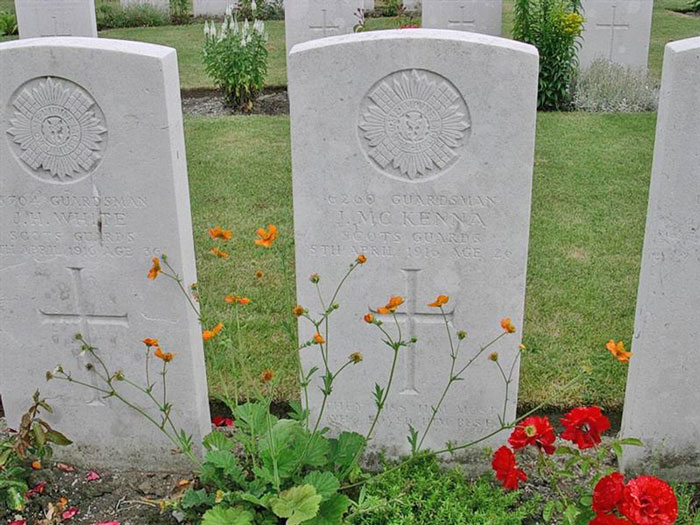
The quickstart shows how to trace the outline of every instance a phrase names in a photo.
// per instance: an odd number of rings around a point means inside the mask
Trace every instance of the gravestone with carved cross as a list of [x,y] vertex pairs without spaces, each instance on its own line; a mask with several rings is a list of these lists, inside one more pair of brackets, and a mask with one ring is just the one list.
[[597,59],[604,59],[627,67],[640,68],[647,68],[653,6],[653,0],[583,0],[584,31],[582,37],[582,44],[579,54],[580,67],[584,69]]
[[97,37],[96,13],[95,12],[95,0],[15,0],[15,7],[20,38],[26,38],[62,36]]
[[[354,272],[340,296],[329,327],[330,365],[333,371],[344,364],[351,352],[361,351],[365,361],[343,371],[325,408],[323,422],[336,432],[348,430],[366,434],[376,411],[371,393],[375,384],[386,387],[394,353],[382,343],[379,329],[362,321],[364,314],[373,311],[385,329],[418,343],[400,351],[392,389],[370,447],[394,454],[408,451],[409,425],[424,430],[450,374],[450,351],[446,330],[465,330],[471,335],[463,343],[460,361],[462,365],[502,330],[498,320],[509,315],[520,326],[523,313],[538,67],[537,51],[529,45],[466,31],[427,30],[370,32],[307,42],[296,47],[289,60],[298,303],[315,313],[321,308],[308,275],[319,272],[321,289],[327,296],[359,253],[369,260]],[[506,404],[498,368],[484,356],[474,361],[464,380],[455,383],[423,446],[434,448],[479,437],[496,429],[505,404],[507,418],[513,416],[517,394],[512,392]],[[500,340],[494,348],[508,364],[518,354],[518,335]],[[304,368],[325,367],[317,346],[301,350]],[[323,399],[316,377],[309,389],[312,413],[317,415]],[[392,316],[377,313],[392,295],[406,300]],[[451,297],[442,311],[429,305],[439,293]],[[310,326],[300,322],[300,341],[308,341],[313,334]],[[355,74],[361,63],[363,75]]]
[[423,0],[422,9],[422,26],[428,28],[458,30],[500,36],[502,21],[502,0]]
[[358,22],[358,12],[360,0],[288,0],[284,1],[285,9],[285,36],[287,55],[294,46],[305,41],[351,33]]
[[[77,333],[98,352],[112,373],[121,370],[127,379],[144,386],[146,348],[142,339],[157,338],[165,351],[175,353],[167,375],[169,397],[175,426],[184,427],[198,445],[210,427],[201,333],[197,317],[172,281],[146,279],[153,257],[165,253],[186,285],[196,281],[176,56],[174,49],[147,44],[87,38],[44,38],[0,43],[0,102],[6,110],[0,117],[0,158],[4,159],[0,180],[0,374],[1,396],[9,425],[15,427],[37,387],[55,408],[48,420],[72,439],[76,445],[55,451],[64,459],[94,466],[171,470],[188,464],[182,457],[170,454],[172,443],[147,421],[113,397],[105,396],[104,372],[76,338]],[[125,383],[115,383],[128,400],[159,419],[158,409]],[[84,386],[44,378],[59,364]],[[154,396],[165,395],[160,375],[152,374]]]

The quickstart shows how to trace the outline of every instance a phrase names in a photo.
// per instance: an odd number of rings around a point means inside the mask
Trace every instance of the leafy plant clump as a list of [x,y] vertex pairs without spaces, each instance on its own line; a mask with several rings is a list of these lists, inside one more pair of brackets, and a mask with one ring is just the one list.
[[250,111],[254,101],[263,88],[267,70],[267,63],[269,51],[267,46],[268,38],[262,20],[257,20],[251,25],[247,19],[241,25],[238,21],[235,12],[229,7],[218,32],[214,22],[206,22],[204,27],[205,37],[203,56],[206,71],[223,94],[227,103],[235,108]]
[[284,20],[284,11],[283,0],[239,0],[235,8],[238,16],[242,19],[275,20]]
[[580,13],[580,0],[515,0],[514,8],[515,18],[513,33],[515,39],[534,45],[540,52],[540,66],[538,96],[538,107],[543,110],[561,110],[570,108],[570,88],[575,76],[578,65],[577,51],[580,45],[579,40],[583,27],[584,18]]
[[18,35],[18,29],[16,15],[13,13],[8,12],[0,11],[0,36],[11,35]]
[[173,24],[185,24],[190,22],[189,0],[169,0],[169,11],[170,19]]
[[656,111],[658,104],[660,84],[650,77],[646,71],[627,68],[604,59],[598,59],[579,75],[572,87],[572,107],[578,111],[597,112],[635,112]]
[[149,27],[162,26],[170,24],[170,18],[167,11],[157,8],[149,4],[133,5],[122,7],[118,4],[108,3],[102,3],[97,6],[96,12],[97,20],[97,26],[99,30],[114,28],[143,27]]
[[700,13],[700,0],[690,0],[690,6],[691,10],[695,12]]

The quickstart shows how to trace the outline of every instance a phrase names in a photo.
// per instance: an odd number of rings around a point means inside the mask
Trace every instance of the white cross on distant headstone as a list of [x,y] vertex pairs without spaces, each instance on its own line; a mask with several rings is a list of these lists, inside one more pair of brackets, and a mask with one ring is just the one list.
[[[101,315],[88,313],[88,309],[86,305],[81,272],[83,268],[75,267],[67,267],[68,271],[71,273],[73,282],[73,293],[75,304],[75,310],[72,312],[47,312],[40,309],[39,312],[41,314],[43,323],[77,323],[81,334],[85,339],[88,344],[92,344],[92,339],[90,333],[90,325],[117,326],[128,328],[128,314]],[[95,395],[89,405],[95,406],[103,404],[98,393],[95,391]],[[83,359],[85,365],[89,364],[87,360]]]
[[[398,312],[392,315],[379,315],[386,322],[395,315],[400,323],[407,325],[408,333],[404,339],[405,341],[417,336],[417,324],[444,324],[444,316],[437,307],[424,311],[419,311],[417,294],[418,290],[418,275],[423,269],[401,269],[404,273],[406,282],[405,297],[406,312]],[[416,386],[416,344],[401,351],[407,352],[407,357],[405,361],[405,382],[401,394],[415,395],[419,393]],[[454,308],[445,311],[449,323],[453,321],[454,315]]]
[[53,23],[50,25],[54,29],[48,34],[42,34],[41,37],[60,36],[71,36],[71,31],[63,19],[59,24],[59,18],[56,14],[52,14],[50,17]]
[[597,23],[595,27],[604,28],[610,28],[610,38],[609,59],[613,60],[615,40],[615,35],[616,29],[622,29],[627,30],[630,28],[629,24],[620,24],[616,23],[617,9],[617,5],[613,4],[612,7],[612,18],[610,23]]
[[463,4],[459,6],[460,11],[460,15],[459,20],[448,20],[448,28],[466,28],[464,27],[473,28],[475,25],[475,19],[468,19],[466,15],[466,6],[467,5]]
[[313,31],[321,31],[324,37],[328,35],[328,30],[338,30],[340,27],[336,25],[329,24],[327,20],[327,10],[322,8],[322,25],[310,25],[309,29]]

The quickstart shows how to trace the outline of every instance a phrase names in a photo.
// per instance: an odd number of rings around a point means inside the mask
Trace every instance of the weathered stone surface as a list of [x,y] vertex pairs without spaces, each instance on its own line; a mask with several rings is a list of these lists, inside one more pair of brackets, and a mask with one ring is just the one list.
[[[314,312],[322,310],[307,276],[320,272],[322,289],[328,296],[357,254],[367,254],[368,260],[341,295],[331,326],[331,367],[338,368],[352,351],[362,351],[365,360],[341,375],[326,409],[324,423],[334,430],[368,431],[375,409],[371,392],[376,382],[385,387],[393,355],[380,341],[378,330],[362,321],[363,313],[385,303],[390,295],[403,295],[406,300],[398,315],[404,335],[419,337],[417,347],[401,354],[394,389],[371,446],[406,453],[409,424],[422,431],[449,376],[449,348],[440,312],[427,306],[439,293],[451,296],[446,308],[451,327],[471,333],[462,355],[462,364],[501,331],[498,319],[510,315],[518,326],[522,325],[528,240],[539,56],[534,47],[509,40],[463,32],[435,30],[393,30],[335,37],[299,45],[289,57],[298,302]],[[463,442],[494,430],[504,406],[504,390],[497,367],[484,356],[476,360],[465,381],[456,383],[426,443],[431,448],[443,447],[448,440]],[[492,347],[509,366],[517,352],[518,336],[509,336]],[[302,350],[304,367],[323,366],[316,346]],[[317,413],[321,399],[317,376],[310,388],[312,413]],[[512,391],[505,415],[514,416],[517,393]],[[300,341],[308,341],[312,334],[308,325],[300,324]],[[389,317],[386,328],[394,329]]]
[[97,37],[97,30],[94,0],[14,0],[20,38],[29,38],[57,36]]
[[648,212],[630,367],[628,377],[622,431],[625,436],[641,438],[645,448],[627,447],[623,463],[624,469],[635,472],[654,472],[670,479],[700,480],[700,389],[697,384],[700,373],[700,329],[696,317],[700,307],[700,282],[695,277],[700,269],[700,37],[671,43],[666,47]]
[[458,30],[500,36],[502,21],[502,0],[423,0],[422,15],[422,27],[427,28]]
[[579,53],[580,68],[585,69],[596,59],[603,58],[628,67],[647,68],[653,8],[653,0],[583,0],[584,29],[582,46]]
[[285,33],[287,54],[289,54],[294,46],[303,42],[327,37],[352,33],[357,20],[358,0],[285,0],[284,4],[285,10]]
[[193,12],[194,16],[223,16],[226,10],[229,5],[235,4],[235,1],[229,0],[193,0]]
[[[196,278],[176,53],[172,48],[125,41],[77,38],[47,38],[0,43],[0,157],[3,161],[0,184],[0,370],[3,403],[10,425],[16,427],[36,388],[50,399],[55,411],[48,420],[75,441],[75,446],[56,450],[61,457],[85,464],[124,468],[169,469],[182,466],[184,459],[170,454],[173,445],[150,424],[115,399],[106,399],[94,392],[57,380],[46,382],[45,373],[60,364],[80,380],[96,386],[95,372],[85,369],[91,358],[82,354],[74,335],[81,332],[114,371],[121,369],[133,382],[144,383],[145,338],[158,338],[165,351],[177,353],[167,378],[175,423],[192,433],[196,445],[210,427],[201,333],[197,318],[173,282],[161,277],[153,282],[145,278],[153,257],[165,252],[187,287]],[[150,360],[155,396],[162,396],[158,364]],[[144,407],[151,406],[125,384],[118,385],[128,398]]]

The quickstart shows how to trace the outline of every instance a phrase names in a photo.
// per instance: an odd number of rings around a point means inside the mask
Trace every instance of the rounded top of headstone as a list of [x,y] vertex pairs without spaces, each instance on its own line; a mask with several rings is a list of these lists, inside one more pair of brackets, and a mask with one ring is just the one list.
[[349,44],[398,40],[408,40],[429,41],[434,40],[464,42],[476,45],[492,46],[539,57],[537,48],[529,44],[509,39],[472,32],[437,29],[400,29],[364,32],[329,37],[308,41],[294,46],[290,53],[290,57],[301,53],[340,45]]
[[135,54],[157,58],[163,58],[173,53],[177,53],[175,49],[170,47],[147,43],[113,39],[81,37],[43,37],[37,38],[22,39],[0,43],[0,51],[4,51],[25,48],[62,48],[91,49]]
[[693,37],[668,43],[666,47],[674,52],[682,52],[700,49],[700,37]]

